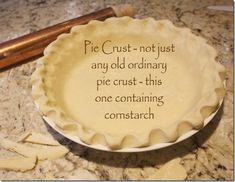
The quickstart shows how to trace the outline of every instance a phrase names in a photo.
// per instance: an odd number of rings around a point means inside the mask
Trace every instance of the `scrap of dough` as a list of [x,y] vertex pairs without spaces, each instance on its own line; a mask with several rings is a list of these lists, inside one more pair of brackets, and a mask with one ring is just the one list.
[[24,172],[32,169],[35,167],[37,160],[37,159],[34,155],[34,157],[25,158],[21,157],[13,157],[4,159],[0,159],[0,169],[4,169],[18,171]]
[[168,162],[164,165],[154,174],[150,176],[147,180],[184,180],[187,176],[186,170],[184,168],[180,163],[180,158],[176,158]]
[[8,150],[16,152],[26,157],[28,157],[37,156],[39,160],[44,160],[48,159],[50,160],[59,158],[63,156],[70,151],[65,147],[60,145],[61,146],[46,146],[42,148],[31,147],[20,144],[4,138],[0,136],[0,146]]
[[28,132],[22,136],[19,141],[23,142],[27,142],[31,143],[40,144],[47,145],[56,146],[60,145],[59,142],[54,139],[53,138],[43,134],[32,132]]

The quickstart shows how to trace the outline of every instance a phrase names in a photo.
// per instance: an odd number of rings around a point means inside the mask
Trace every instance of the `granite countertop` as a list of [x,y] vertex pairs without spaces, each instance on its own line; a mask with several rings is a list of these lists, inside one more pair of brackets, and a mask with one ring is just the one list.
[[[227,83],[226,94],[223,106],[213,120],[204,128],[198,133],[192,137],[180,143],[163,149],[139,153],[115,153],[99,151],[78,145],[70,141],[57,133],[46,124],[42,119],[33,102],[31,94],[30,77],[35,68],[35,62],[31,62],[2,72],[0,72],[0,128],[1,134],[10,139],[14,140],[20,135],[26,131],[32,131],[52,135],[59,141],[71,150],[65,157],[51,161],[47,160],[40,162],[33,170],[26,172],[17,172],[4,170],[0,170],[0,179],[82,179],[86,178],[93,179],[145,179],[168,161],[180,156],[181,163],[187,172],[187,179],[208,179],[233,180],[233,113],[232,111],[233,103],[233,15],[231,12],[208,10],[206,7],[210,5],[232,5],[232,1],[224,0],[192,0],[194,1],[182,0],[174,1],[148,0],[144,1],[140,0],[116,1],[112,0],[47,0],[24,0],[20,1],[16,0],[0,0],[0,42],[8,40],[27,33],[35,31],[40,29],[114,4],[125,3],[133,4],[136,10],[136,17],[141,18],[150,16],[156,19],[170,19],[175,25],[188,27],[196,34],[206,38],[210,44],[214,46],[218,52],[218,61],[226,67],[227,71]],[[5,156],[7,151],[0,148],[0,155]]]

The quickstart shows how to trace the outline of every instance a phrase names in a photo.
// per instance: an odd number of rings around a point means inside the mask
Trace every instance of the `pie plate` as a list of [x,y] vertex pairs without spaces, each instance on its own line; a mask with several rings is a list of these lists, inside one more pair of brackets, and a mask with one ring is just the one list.
[[[89,145],[80,140],[80,138],[79,137],[64,133],[63,130],[62,130],[55,125],[55,123],[45,116],[43,116],[43,118],[46,122],[48,124],[56,131],[65,137],[73,141],[74,142],[87,147],[99,150],[113,152],[132,153],[137,152],[141,152],[155,150],[170,146],[180,142],[187,139],[195,134],[201,130],[212,120],[219,110],[223,102],[221,99],[219,108],[207,118],[205,119],[203,123],[204,123],[203,128],[202,128],[199,130],[191,130],[188,132],[180,136],[175,142],[161,143],[155,144],[150,146],[138,148],[125,148],[117,150],[112,150],[108,147],[103,145],[98,144],[94,145]],[[39,109],[37,102],[35,102],[37,109]]]
[[221,105],[225,91],[223,83],[225,79],[225,69],[220,63],[216,62],[217,51],[207,43],[205,39],[195,35],[187,28],[180,28],[175,26],[168,20],[154,20],[153,18],[135,19],[128,17],[121,18],[110,18],[103,21],[92,21],[87,24],[73,27],[70,33],[61,35],[45,49],[44,56],[38,59],[36,70],[32,76],[32,94],[35,102],[45,121],[57,131],[74,142],[93,148],[101,150],[120,152],[137,152],[158,149],[177,143],[193,135],[209,123],[216,113]]

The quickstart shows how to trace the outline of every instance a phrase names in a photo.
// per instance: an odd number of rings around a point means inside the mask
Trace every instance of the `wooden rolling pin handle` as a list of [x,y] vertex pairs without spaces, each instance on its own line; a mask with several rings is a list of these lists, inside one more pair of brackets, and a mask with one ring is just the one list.
[[56,39],[58,35],[69,32],[71,28],[76,25],[86,24],[91,20],[103,20],[110,17],[117,16],[133,16],[133,8],[129,5],[123,5],[116,7],[118,6],[111,7],[76,18],[49,27],[23,36],[0,44],[0,69],[4,68],[11,65],[22,62],[25,60],[42,54],[44,49],[48,44]]

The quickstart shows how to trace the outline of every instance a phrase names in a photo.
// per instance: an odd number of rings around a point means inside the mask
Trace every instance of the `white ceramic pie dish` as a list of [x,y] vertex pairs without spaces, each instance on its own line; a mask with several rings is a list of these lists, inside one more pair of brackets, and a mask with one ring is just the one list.
[[[110,18],[103,22],[93,21],[86,25],[74,27],[69,34],[62,35],[45,49],[43,58],[39,58],[36,70],[32,76],[31,82],[33,86],[32,95],[43,117],[52,127],[65,136],[76,142],[96,149],[123,152],[134,152],[157,149],[174,144],[192,135],[202,128],[211,120],[221,104],[224,96],[224,88],[223,83],[225,76],[225,68],[215,61],[217,53],[213,47],[207,44],[205,39],[193,35],[188,28],[177,28],[169,20],[162,20],[156,21],[150,18],[141,20],[125,17],[123,18]],[[139,81],[155,78],[158,82],[150,87],[148,83],[130,85],[133,87],[116,86],[114,80],[126,80],[134,77]],[[120,54],[125,58],[123,62],[125,69],[119,70],[111,67],[104,72],[98,71],[96,65],[100,62],[106,65],[118,64]],[[98,89],[97,79],[103,77],[113,80],[113,84]],[[127,113],[143,114],[143,109],[149,107],[148,114],[152,117],[128,117]],[[97,95],[106,96],[111,93],[113,100],[100,103],[95,99]],[[131,95],[152,98],[153,95],[156,100],[134,100]],[[161,44],[165,46],[165,54],[156,51],[153,47]],[[142,48],[149,48],[150,44],[152,52],[143,52]],[[124,102],[119,101],[120,97],[132,98]],[[133,69],[128,65],[141,65],[144,69],[137,67]],[[111,52],[121,47],[124,52]],[[101,52],[93,51],[93,47],[100,48]],[[116,117],[106,117],[107,113],[111,114]],[[143,66],[146,62],[151,68]],[[115,43],[106,45],[107,41]]]
[[[89,145],[80,140],[81,139],[77,136],[75,136],[68,134],[65,133],[55,125],[55,123],[45,116],[42,116],[43,118],[52,128],[65,137],[73,141],[74,142],[87,147],[99,150],[113,152],[121,152],[126,153],[130,152],[132,153],[137,152],[141,152],[155,150],[170,146],[180,142],[192,136],[201,130],[212,120],[219,110],[223,102],[223,100],[221,100],[218,109],[207,118],[204,121],[204,127],[199,130],[191,130],[188,132],[180,136],[175,142],[163,143],[159,143],[149,146],[145,147],[131,148],[125,148],[117,150],[112,150],[106,146],[95,144],[97,145]],[[37,102],[35,102],[35,104],[38,110],[40,110]]]

